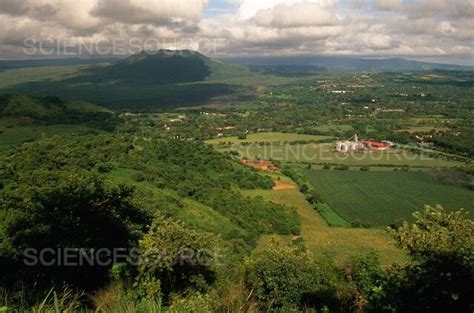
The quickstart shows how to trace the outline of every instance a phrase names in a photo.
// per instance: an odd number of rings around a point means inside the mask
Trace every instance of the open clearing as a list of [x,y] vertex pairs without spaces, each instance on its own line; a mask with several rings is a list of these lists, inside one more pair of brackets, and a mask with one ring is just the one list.
[[291,133],[271,132],[261,132],[259,133],[254,133],[248,134],[246,139],[239,139],[236,136],[232,137],[223,137],[206,141],[206,143],[212,144],[227,143],[237,144],[241,143],[245,143],[272,142],[281,142],[304,141],[314,141],[325,140],[331,137],[325,136],[321,136],[302,134]]
[[[346,261],[348,257],[365,252],[372,251],[377,251],[381,258],[383,264],[387,265],[397,262],[403,262],[406,257],[403,251],[396,248],[393,240],[384,229],[370,229],[340,228],[330,227],[326,223],[305,199],[304,195],[297,189],[289,190],[259,190],[241,191],[245,196],[260,196],[270,201],[291,207],[295,207],[300,217],[302,236],[306,245],[312,252],[315,256],[331,258],[338,263]],[[262,238],[260,245],[265,245],[266,238]]]
[[334,171],[328,170],[304,170],[306,175],[324,201],[330,205],[331,209],[348,222],[358,221],[377,226],[385,226],[395,222],[400,219],[410,220],[414,211],[422,210],[425,205],[432,205],[441,204],[446,209],[451,210],[463,208],[471,212],[471,217],[474,210],[474,192],[462,187],[442,184],[433,176],[424,172],[407,172],[401,171],[393,172]]
[[274,185],[273,190],[284,190],[291,189],[295,189],[298,187],[294,184],[288,183],[284,183],[280,181],[275,181],[275,187]]

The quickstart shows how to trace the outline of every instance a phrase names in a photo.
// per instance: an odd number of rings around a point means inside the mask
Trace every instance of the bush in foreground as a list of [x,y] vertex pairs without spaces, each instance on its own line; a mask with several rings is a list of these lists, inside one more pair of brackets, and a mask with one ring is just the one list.
[[262,310],[282,310],[282,311],[305,307],[313,304],[315,298],[324,298],[321,303],[327,303],[332,302],[334,295],[331,281],[327,272],[317,264],[310,253],[300,247],[281,247],[273,245],[247,259],[245,265],[245,280],[247,287],[253,294],[260,304]]
[[387,282],[386,293],[390,297],[390,301],[396,310],[402,312],[472,312],[474,305],[472,301],[474,297],[474,239],[474,222],[467,218],[467,213],[462,210],[455,212],[445,212],[441,206],[435,208],[427,206],[423,213],[414,213],[415,222],[412,226],[405,222],[398,230],[392,231],[399,247],[407,251],[412,261],[406,266],[393,270]]

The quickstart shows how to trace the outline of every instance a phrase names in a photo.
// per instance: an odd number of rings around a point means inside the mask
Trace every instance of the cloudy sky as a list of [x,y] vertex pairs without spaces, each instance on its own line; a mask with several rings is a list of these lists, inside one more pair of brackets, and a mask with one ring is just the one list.
[[315,54],[380,57],[397,56],[474,65],[474,0],[0,0],[0,58],[10,58],[103,55],[125,55],[136,52],[143,48],[197,49],[206,54],[220,57],[235,56]]

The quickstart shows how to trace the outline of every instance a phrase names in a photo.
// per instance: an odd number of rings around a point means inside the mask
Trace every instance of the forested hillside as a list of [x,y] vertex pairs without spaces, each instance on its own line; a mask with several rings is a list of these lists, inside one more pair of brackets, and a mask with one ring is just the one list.
[[165,216],[182,222],[185,229],[208,232],[221,242],[219,246],[228,261],[240,259],[254,247],[261,234],[299,234],[297,214],[287,208],[258,199],[243,198],[235,189],[272,188],[272,180],[249,169],[201,144],[178,141],[132,141],[123,137],[103,135],[65,139],[46,140],[26,145],[1,158],[0,211],[2,216],[0,230],[2,241],[0,253],[2,267],[13,271],[2,271],[1,281],[15,289],[17,283],[41,286],[66,281],[71,287],[94,288],[106,284],[108,268],[88,268],[70,269],[58,266],[51,268],[22,266],[22,252],[27,248],[124,248],[138,246],[138,241],[148,230],[153,220],[160,216]]
[[80,101],[66,101],[54,96],[36,97],[32,97],[24,95],[2,95],[0,98],[0,118],[5,117],[20,119],[27,123],[48,124],[85,124],[99,121],[104,123],[113,118],[112,112],[105,108],[91,103]]

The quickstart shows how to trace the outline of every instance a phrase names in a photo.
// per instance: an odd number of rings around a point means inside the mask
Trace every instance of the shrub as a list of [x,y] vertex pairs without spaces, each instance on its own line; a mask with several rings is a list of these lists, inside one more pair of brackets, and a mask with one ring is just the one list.
[[309,191],[309,186],[308,188],[307,184],[302,184],[300,187],[300,192],[305,194],[306,193]]
[[[94,288],[106,282],[109,267],[86,264],[82,266],[61,266],[60,262],[63,257],[60,249],[103,249],[126,248],[132,246],[141,234],[142,227],[148,223],[148,216],[132,202],[133,189],[122,185],[114,186],[107,186],[102,179],[94,175],[78,175],[71,174],[71,178],[53,185],[35,186],[19,184],[15,193],[0,194],[0,211],[9,212],[4,226],[3,243],[0,247],[0,263],[5,270],[0,274],[0,281],[11,284],[20,279],[24,284],[30,282],[39,286],[48,285],[52,283],[65,283],[75,287],[86,288]],[[52,252],[53,266],[39,264],[32,266],[25,266],[24,261],[32,262],[39,259],[40,251],[47,248]],[[74,254],[79,259],[80,250],[68,251]],[[27,256],[23,254],[25,249],[31,249]]]
[[245,265],[245,282],[248,289],[253,291],[254,296],[255,296],[264,310],[275,309],[289,310],[298,306],[302,306],[304,301],[312,298],[319,292],[326,288],[327,284],[316,263],[309,252],[298,246],[288,247],[279,247],[274,244],[271,246],[246,260]]
[[378,299],[383,291],[382,285],[384,277],[379,258],[375,251],[364,255],[357,255],[351,258],[342,268],[344,286],[348,289],[350,298],[348,311],[355,312],[367,312],[371,311],[380,312],[385,310],[379,308],[376,304]]
[[166,302],[170,292],[182,292],[189,288],[197,290],[204,290],[215,278],[215,267],[216,241],[211,234],[193,229],[188,229],[182,224],[158,215],[153,222],[149,231],[140,242],[142,261],[139,266],[136,287],[143,290],[142,295],[156,297],[162,293]]
[[391,271],[386,288],[390,296],[389,303],[400,312],[468,312],[472,310],[472,306],[474,279],[474,222],[467,218],[466,212],[461,211],[446,213],[441,206],[434,208],[427,206],[423,213],[414,213],[415,223],[410,226],[406,222],[397,230],[391,230],[400,248],[405,249],[412,260],[408,265]]
[[238,135],[238,139],[240,140],[244,140],[247,139],[247,134],[245,133],[241,133]]

